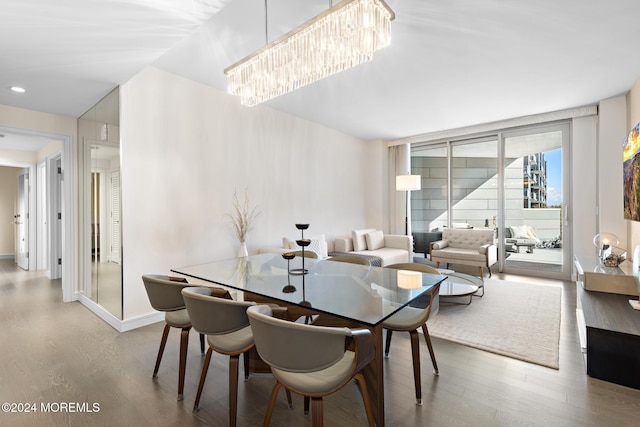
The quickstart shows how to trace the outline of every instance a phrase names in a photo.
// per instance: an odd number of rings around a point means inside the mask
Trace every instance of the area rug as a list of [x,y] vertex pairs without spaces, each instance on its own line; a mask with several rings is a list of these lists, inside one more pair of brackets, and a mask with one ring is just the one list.
[[548,286],[492,279],[485,279],[485,296],[475,297],[470,305],[451,304],[447,302],[457,300],[441,298],[439,313],[428,321],[429,335],[461,344],[558,370],[562,288],[555,286]]

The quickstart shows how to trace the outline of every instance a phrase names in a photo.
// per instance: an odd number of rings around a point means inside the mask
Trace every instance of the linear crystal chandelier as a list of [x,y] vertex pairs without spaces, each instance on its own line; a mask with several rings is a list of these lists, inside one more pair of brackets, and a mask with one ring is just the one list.
[[224,72],[227,78],[228,92],[241,97],[241,105],[253,106],[357,65],[371,60],[374,52],[390,44],[390,21],[395,18],[395,14],[383,0],[344,0],[307,22],[227,68]]

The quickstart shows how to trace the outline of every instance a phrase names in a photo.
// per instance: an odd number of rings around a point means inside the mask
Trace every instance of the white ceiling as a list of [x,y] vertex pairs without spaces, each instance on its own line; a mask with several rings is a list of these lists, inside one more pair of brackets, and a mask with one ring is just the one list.
[[[269,106],[364,139],[391,139],[592,104],[626,92],[640,75],[639,28],[640,2],[636,0],[542,0],[523,2],[500,0],[387,0],[397,17],[392,23],[392,45],[379,52],[372,61],[265,103]],[[129,79],[145,66],[150,64],[226,91],[223,69],[265,44],[264,0],[0,0],[0,104],[78,117],[115,87]],[[268,0],[269,40],[274,39],[328,8],[328,0]],[[13,84],[27,88],[27,94],[16,94],[6,89]]]

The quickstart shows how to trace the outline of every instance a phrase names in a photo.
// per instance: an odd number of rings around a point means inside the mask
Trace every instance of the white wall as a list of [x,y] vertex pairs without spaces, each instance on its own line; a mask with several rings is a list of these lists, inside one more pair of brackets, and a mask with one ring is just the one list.
[[592,240],[597,228],[596,221],[597,196],[595,190],[597,187],[597,161],[596,157],[597,133],[597,117],[592,116],[573,119],[571,130],[572,134],[571,157],[571,197],[569,217],[572,218],[573,233],[572,244],[574,254],[592,256],[596,253]]
[[386,152],[381,143],[363,141],[263,106],[250,108],[241,106],[238,99],[207,86],[149,67],[121,87],[122,199],[124,294],[124,320],[152,312],[140,278],[143,273],[167,273],[170,268],[234,257],[240,247],[224,215],[231,211],[234,189],[242,196],[246,186],[252,204],[257,204],[262,212],[247,239],[250,254],[265,246],[279,246],[283,236],[298,237],[295,222],[311,223],[307,236],[323,232],[330,239],[360,227],[382,227],[384,193],[380,185],[386,175],[383,169]]
[[38,151],[37,156],[37,160],[40,161],[47,159],[47,157],[54,155],[58,153],[61,153],[63,149],[63,145],[62,141],[53,141]]
[[599,105],[598,147],[597,154],[598,186],[597,190],[598,198],[598,216],[597,232],[610,232],[616,235],[620,240],[619,247],[627,249],[627,228],[626,223],[623,219],[623,163],[622,142],[628,133],[626,113],[626,96],[620,96],[601,101]]

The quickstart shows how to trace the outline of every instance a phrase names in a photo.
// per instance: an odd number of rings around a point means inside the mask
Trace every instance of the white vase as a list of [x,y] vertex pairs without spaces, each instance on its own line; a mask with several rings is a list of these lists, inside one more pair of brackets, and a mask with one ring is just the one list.
[[238,253],[238,257],[244,257],[248,256],[248,252],[247,247],[245,242],[241,242],[241,244]]

